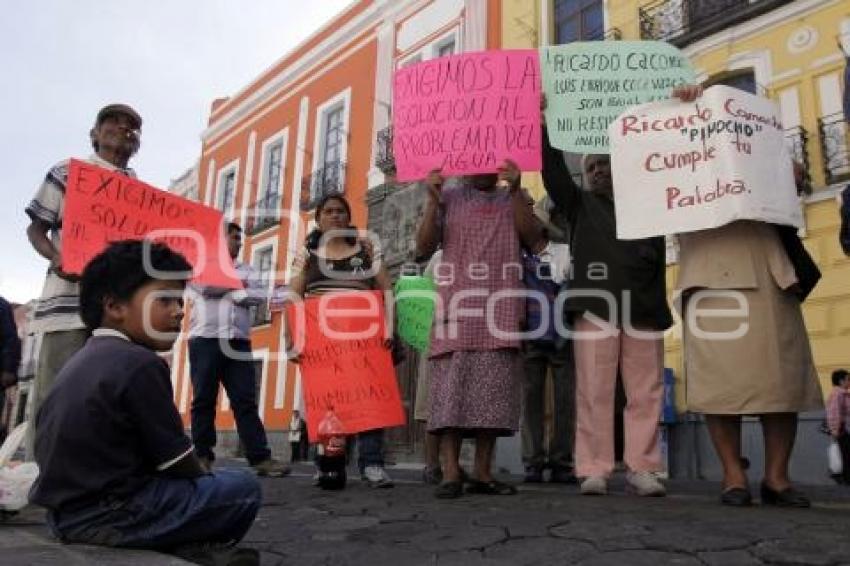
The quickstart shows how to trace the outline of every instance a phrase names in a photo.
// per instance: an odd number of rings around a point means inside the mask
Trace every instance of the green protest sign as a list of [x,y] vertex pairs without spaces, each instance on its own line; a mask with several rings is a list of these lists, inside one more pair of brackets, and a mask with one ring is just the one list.
[[397,328],[400,338],[423,354],[428,351],[430,343],[430,336],[436,301],[436,287],[434,282],[431,278],[419,276],[401,276],[397,282],[394,289],[396,302],[395,306],[397,322]]
[[669,98],[673,87],[695,83],[695,75],[689,61],[678,49],[668,43],[656,41],[592,41],[540,48],[543,85],[547,103],[545,116],[550,142],[555,147],[575,153],[609,153],[608,126],[617,116],[630,107],[649,102]]

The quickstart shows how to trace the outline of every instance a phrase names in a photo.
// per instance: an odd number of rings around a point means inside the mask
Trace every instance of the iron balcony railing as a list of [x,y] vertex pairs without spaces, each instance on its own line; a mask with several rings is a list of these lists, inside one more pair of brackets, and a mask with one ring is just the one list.
[[334,161],[326,164],[323,168],[319,169],[304,177],[302,184],[301,209],[306,212],[313,209],[327,196],[333,194],[344,194],[344,177],[346,164],[342,161]]
[[793,159],[802,165],[804,174],[803,183],[799,190],[806,194],[811,194],[812,190],[810,170],[810,161],[807,147],[809,136],[808,132],[802,125],[784,130],[785,138],[787,146]]
[[258,233],[268,228],[280,223],[279,209],[281,200],[279,193],[270,193],[250,205],[247,214],[245,230],[246,234],[251,235]]
[[789,3],[794,0],[653,0],[639,8],[640,33],[642,39],[664,40],[681,47]]
[[848,132],[850,128],[842,112],[827,115],[818,119],[818,129],[825,180],[828,185],[850,180],[850,136]]
[[377,147],[375,162],[375,166],[385,174],[394,174],[396,170],[393,148],[393,130],[391,125],[378,132],[376,137]]

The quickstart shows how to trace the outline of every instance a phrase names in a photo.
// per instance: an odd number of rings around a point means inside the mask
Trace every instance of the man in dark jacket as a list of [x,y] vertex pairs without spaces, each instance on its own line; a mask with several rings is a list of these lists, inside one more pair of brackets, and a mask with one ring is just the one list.
[[672,325],[672,317],[667,303],[665,281],[665,245],[662,237],[622,242],[617,239],[610,160],[608,155],[587,155],[582,161],[587,192],[575,184],[560,151],[552,147],[544,128],[543,180],[546,190],[554,202],[569,214],[573,232],[572,246],[573,268],[565,308],[575,327],[574,351],[576,366],[576,475],[582,478],[581,493],[587,495],[607,494],[607,481],[614,468],[614,403],[618,369],[621,373],[628,401],[624,414],[625,432],[624,460],[629,469],[627,479],[628,487],[640,495],[663,496],[667,492],[654,473],[662,469],[658,430],[658,418],[662,405],[663,331]]

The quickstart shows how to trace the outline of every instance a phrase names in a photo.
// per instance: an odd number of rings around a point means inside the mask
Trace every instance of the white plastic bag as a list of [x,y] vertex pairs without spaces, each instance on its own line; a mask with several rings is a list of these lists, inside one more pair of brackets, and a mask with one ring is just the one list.
[[549,264],[551,268],[552,279],[555,283],[560,284],[567,280],[570,276],[570,269],[571,261],[570,248],[568,244],[553,242],[549,241],[546,246],[538,255],[541,261]]
[[33,462],[27,462],[13,467],[7,466],[0,469],[0,510],[9,511],[17,511],[28,505],[28,495],[31,487],[38,475],[39,470],[37,465]]
[[835,475],[843,474],[843,465],[841,453],[839,445],[837,441],[833,440],[828,447],[827,454],[828,452],[828,466],[830,474]]
[[25,436],[28,423],[24,422],[14,429],[8,436],[0,449],[0,510],[7,511],[18,511],[28,504],[28,495],[30,488],[36,479],[39,471],[38,467],[33,461],[14,465],[9,464],[11,459],[19,447]]

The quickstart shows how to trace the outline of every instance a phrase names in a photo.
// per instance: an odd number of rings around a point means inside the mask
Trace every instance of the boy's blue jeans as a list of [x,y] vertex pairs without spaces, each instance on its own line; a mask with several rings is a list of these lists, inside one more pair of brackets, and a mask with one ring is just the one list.
[[383,467],[384,463],[383,454],[383,449],[384,429],[375,429],[362,432],[357,435],[358,461],[358,468],[361,474],[362,474],[367,466],[378,466]]
[[240,541],[252,525],[261,503],[261,491],[259,483],[253,474],[242,470],[221,469],[210,475],[192,479],[154,478],[141,490],[126,500],[107,500],[73,511],[49,511],[47,519],[52,531],[63,542],[94,544],[110,546],[163,550],[167,551],[186,544],[210,542],[228,543]]

